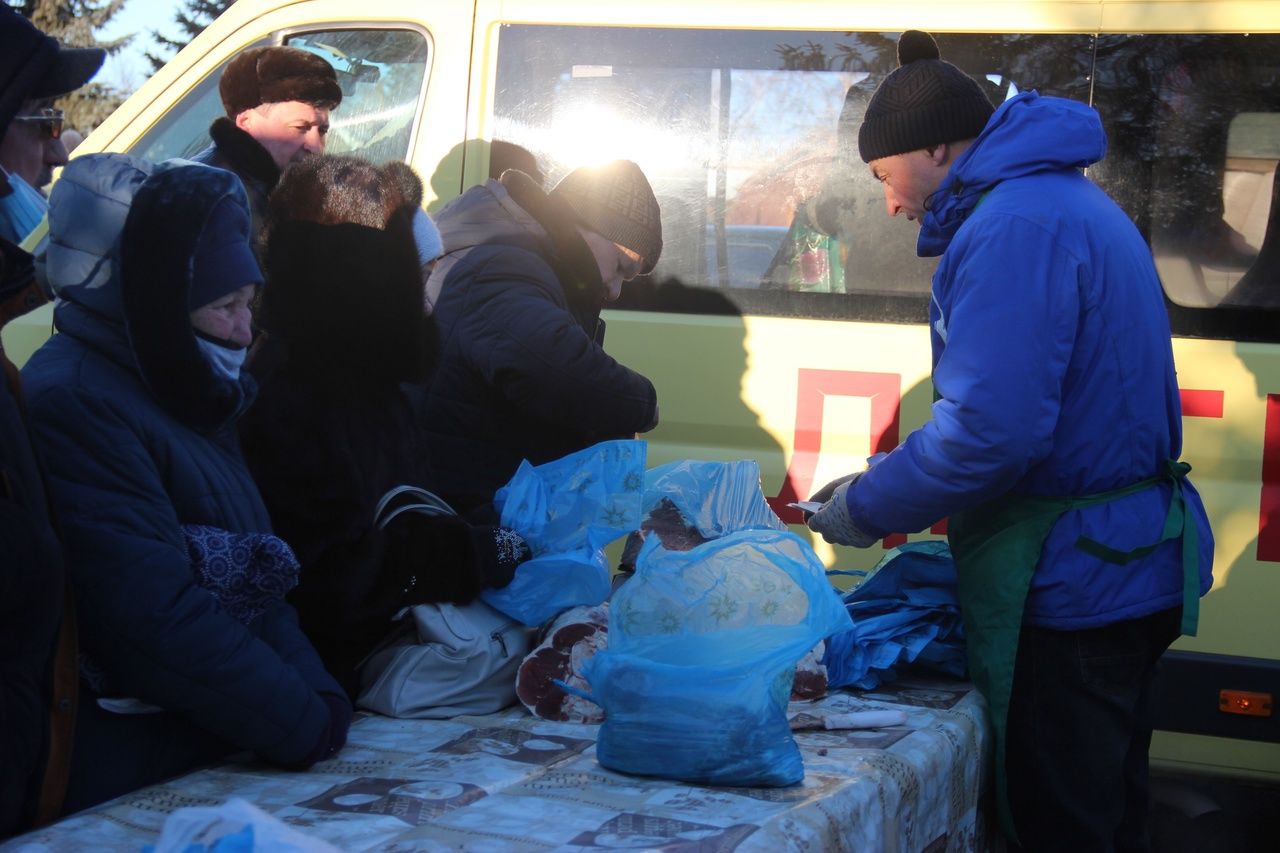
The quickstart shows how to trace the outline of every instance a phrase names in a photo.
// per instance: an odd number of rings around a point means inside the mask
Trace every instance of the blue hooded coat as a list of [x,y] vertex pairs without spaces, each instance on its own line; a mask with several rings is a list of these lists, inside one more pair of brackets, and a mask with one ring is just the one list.
[[[231,172],[185,164],[180,179],[163,180],[165,169],[121,154],[79,160],[66,169],[52,197],[49,273],[58,295],[56,334],[32,357],[23,372],[35,435],[48,463],[51,487],[63,521],[67,565],[76,596],[82,649],[106,674],[113,692],[141,699],[192,725],[186,731],[287,764],[303,763],[330,728],[330,712],[320,694],[343,695],[300,630],[292,607],[280,601],[246,626],[220,607],[213,595],[196,584],[181,525],[206,525],[235,533],[271,532],[270,519],[241,456],[234,426],[257,387],[245,373],[236,382],[216,373],[198,348],[188,315],[193,253],[213,206],[226,197],[245,207],[244,190]],[[157,718],[155,732],[173,731]]]
[[[1026,92],[1002,104],[927,201],[918,244],[920,256],[943,256],[933,279],[930,315],[935,401],[932,419],[866,472],[846,494],[850,516],[859,529],[876,535],[918,531],[957,511],[1009,494],[1061,497],[1097,494],[1155,476],[1181,452],[1181,412],[1166,309],[1148,246],[1126,214],[1080,171],[1104,155],[1107,143],[1097,113],[1085,104]],[[1124,566],[1110,565],[1074,546],[1081,534],[1124,552],[1159,540],[1172,492],[1168,483],[1117,500],[1069,512],[1060,519],[1044,546],[1032,583],[1023,621],[1060,631],[1091,628],[1176,607],[1182,602],[1181,551],[1177,539]],[[1202,502],[1189,482],[1184,485],[1190,515],[1199,530],[1201,595],[1211,586],[1213,540]]]

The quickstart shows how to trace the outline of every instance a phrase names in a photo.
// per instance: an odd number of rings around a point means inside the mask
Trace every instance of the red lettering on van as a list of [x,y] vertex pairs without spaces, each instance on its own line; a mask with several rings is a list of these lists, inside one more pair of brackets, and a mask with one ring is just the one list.
[[1266,400],[1264,435],[1262,459],[1261,487],[1256,560],[1270,562],[1280,562],[1280,394],[1268,394]]
[[1182,413],[1184,417],[1196,417],[1223,418],[1224,392],[1220,390],[1203,390],[1181,389],[1180,393]]
[[[798,375],[797,403],[793,441],[793,453],[783,484],[777,496],[768,498],[769,504],[785,523],[802,524],[803,519],[800,511],[786,505],[791,502],[805,499],[821,485],[813,482],[821,446],[825,398],[829,396],[861,397],[871,399],[870,426],[871,439],[868,454],[890,451],[899,444],[901,381],[901,374],[811,369],[799,369]],[[896,534],[885,539],[885,547],[893,547],[906,538]]]

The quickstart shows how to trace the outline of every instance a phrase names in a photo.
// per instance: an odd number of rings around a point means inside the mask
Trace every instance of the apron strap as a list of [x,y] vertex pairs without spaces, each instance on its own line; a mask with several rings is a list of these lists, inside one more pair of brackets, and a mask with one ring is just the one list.
[[1126,551],[1114,549],[1086,536],[1080,535],[1075,544],[1077,548],[1110,564],[1124,565],[1148,555],[1165,542],[1181,536],[1182,546],[1183,588],[1183,605],[1180,632],[1188,636],[1195,636],[1198,623],[1199,589],[1198,531],[1193,519],[1189,518],[1181,484],[1191,469],[1190,465],[1182,461],[1166,460],[1164,472],[1161,476],[1144,481],[1126,489],[1122,493],[1134,492],[1163,480],[1169,480],[1172,485],[1171,499],[1160,539],[1153,543]]

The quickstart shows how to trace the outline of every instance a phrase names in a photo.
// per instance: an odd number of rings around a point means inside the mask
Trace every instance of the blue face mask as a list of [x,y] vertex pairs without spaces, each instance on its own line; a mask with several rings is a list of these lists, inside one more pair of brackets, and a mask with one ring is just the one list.
[[17,174],[6,171],[5,176],[12,192],[0,199],[0,235],[19,245],[34,230],[44,217],[48,209],[48,201]]
[[238,381],[242,366],[247,354],[247,348],[232,348],[197,336],[196,341],[201,351],[214,370],[216,374],[233,382]]

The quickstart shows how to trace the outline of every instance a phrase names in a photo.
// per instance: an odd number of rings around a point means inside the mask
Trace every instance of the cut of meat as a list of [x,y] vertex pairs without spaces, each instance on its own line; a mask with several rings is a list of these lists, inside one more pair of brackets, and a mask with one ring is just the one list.
[[590,687],[579,675],[586,660],[608,644],[608,602],[595,606],[581,606],[570,609],[561,614],[548,625],[540,642],[521,664],[517,674],[516,689],[518,698],[534,716],[548,720],[598,723],[603,720],[603,712],[598,706],[578,696],[567,693],[553,682],[558,680],[588,692]]

